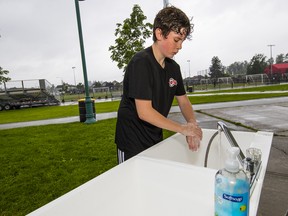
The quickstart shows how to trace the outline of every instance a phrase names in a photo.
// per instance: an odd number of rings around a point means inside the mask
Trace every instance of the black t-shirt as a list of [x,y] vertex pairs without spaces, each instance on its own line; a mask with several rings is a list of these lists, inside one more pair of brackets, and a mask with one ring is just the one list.
[[118,111],[116,130],[115,142],[120,150],[131,153],[135,155],[159,142],[163,140],[162,129],[143,121],[138,117],[135,103],[135,99],[151,100],[153,108],[166,117],[169,112],[175,95],[184,95],[185,91],[179,65],[174,60],[167,58],[165,60],[165,66],[164,70],[156,60],[153,54],[152,47],[148,47],[134,56],[128,64],[123,83],[123,96]]

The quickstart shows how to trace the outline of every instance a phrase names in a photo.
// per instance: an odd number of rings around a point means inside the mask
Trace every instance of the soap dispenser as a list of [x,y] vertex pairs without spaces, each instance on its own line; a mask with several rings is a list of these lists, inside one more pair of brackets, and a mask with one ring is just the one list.
[[215,216],[249,216],[249,207],[250,185],[249,180],[244,171],[239,168],[239,163],[237,157],[240,151],[238,147],[231,147],[228,151],[228,157],[225,162],[225,167],[217,172],[215,178]]

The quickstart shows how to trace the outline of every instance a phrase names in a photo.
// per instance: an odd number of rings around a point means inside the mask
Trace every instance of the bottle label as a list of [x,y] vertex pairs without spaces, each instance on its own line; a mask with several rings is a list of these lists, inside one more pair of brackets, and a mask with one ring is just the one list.
[[243,196],[234,196],[227,194],[223,193],[223,199],[233,202],[243,202]]
[[249,215],[249,195],[250,197],[249,188],[249,183],[243,180],[239,179],[236,180],[236,182],[229,182],[229,180],[225,178],[221,177],[216,179],[215,188],[215,216],[245,216]]

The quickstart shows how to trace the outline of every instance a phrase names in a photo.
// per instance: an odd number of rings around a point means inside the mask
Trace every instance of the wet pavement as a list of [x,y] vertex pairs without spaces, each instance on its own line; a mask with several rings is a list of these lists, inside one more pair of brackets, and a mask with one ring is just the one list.
[[[220,119],[222,121],[229,120],[225,123],[232,129],[243,131],[252,131],[251,129],[273,132],[274,135],[267,170],[258,209],[258,216],[286,216],[288,212],[288,159],[287,155],[288,151],[288,97],[282,97],[280,98],[274,98],[243,101],[219,103],[195,105],[193,107],[196,112],[196,118],[202,128],[213,129],[217,129],[217,123]],[[38,125],[68,123],[79,121],[79,116],[65,118],[26,122],[20,123],[0,124],[0,129],[5,129],[30,126]],[[169,118],[179,122],[185,122],[178,107],[172,107],[169,116]],[[110,118],[114,118],[118,115],[114,112],[110,113],[96,114],[96,119],[99,120]],[[241,124],[232,124],[236,122]],[[194,100],[198,100],[196,96]]]
[[[231,128],[240,131],[252,131],[250,128],[258,130],[273,132],[274,134],[271,150],[266,173],[259,204],[257,216],[288,216],[288,144],[288,97],[285,98],[265,99],[249,101],[222,103],[221,104],[194,106],[194,110],[201,110],[201,113],[196,112],[196,118],[202,128],[213,129],[217,129],[217,123],[219,120],[223,121]],[[185,122],[181,114],[179,113],[174,113],[169,116],[174,120],[181,122]],[[249,128],[244,127],[230,123],[229,122],[233,122],[241,123],[241,125],[249,127]]]

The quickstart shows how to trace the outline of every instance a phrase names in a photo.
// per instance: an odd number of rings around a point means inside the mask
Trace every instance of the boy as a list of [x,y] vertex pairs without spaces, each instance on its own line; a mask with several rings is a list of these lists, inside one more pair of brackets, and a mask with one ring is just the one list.
[[[183,40],[190,37],[193,26],[187,16],[179,9],[175,7],[164,7],[155,17],[153,28],[153,45],[147,48],[134,55],[127,67],[123,83],[123,96],[118,111],[115,140],[118,150],[118,162],[120,163],[130,158],[161,141],[163,138],[162,129],[178,132],[186,136],[189,149],[196,151],[199,147],[202,136],[202,131],[197,125],[193,110],[189,100],[186,95],[179,65],[172,59],[182,47]],[[174,96],[176,96],[180,109],[187,123],[182,125],[167,118],[173,101]]]

